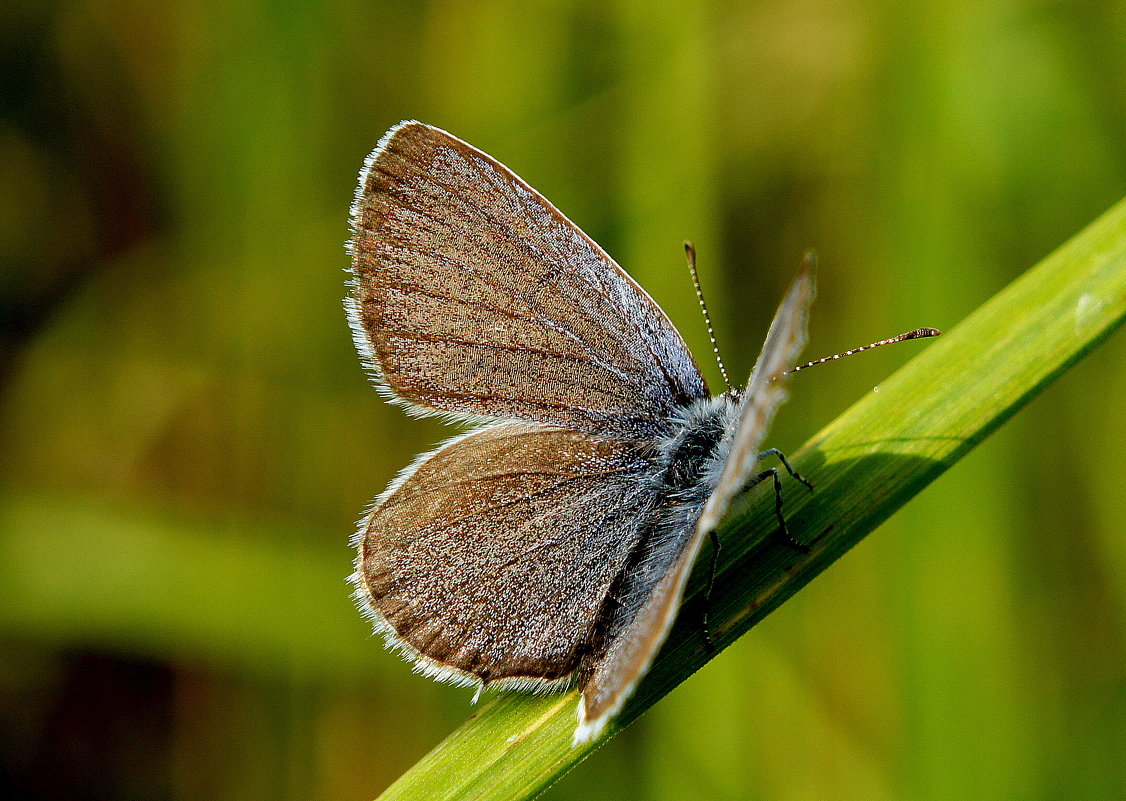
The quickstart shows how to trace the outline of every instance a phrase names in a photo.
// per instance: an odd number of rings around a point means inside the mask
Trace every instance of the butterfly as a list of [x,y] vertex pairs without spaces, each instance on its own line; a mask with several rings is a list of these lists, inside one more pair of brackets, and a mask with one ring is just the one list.
[[801,269],[784,298],[746,388],[713,396],[683,339],[663,311],[597,244],[528,184],[490,156],[438,128],[410,120],[391,128],[366,160],[351,211],[351,292],[345,303],[355,345],[382,394],[415,415],[436,415],[473,427],[414,460],[374,502],[355,533],[355,597],[364,616],[423,674],[460,685],[549,692],[581,687],[575,743],[595,739],[622,708],[668,635],[697,555],[757,466],[763,437],[786,394],[781,373],[795,362],[803,346],[815,284],[810,264]]

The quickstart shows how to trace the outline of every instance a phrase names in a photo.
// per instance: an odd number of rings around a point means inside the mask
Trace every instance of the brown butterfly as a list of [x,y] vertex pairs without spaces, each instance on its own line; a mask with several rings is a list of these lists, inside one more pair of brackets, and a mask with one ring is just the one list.
[[814,283],[809,266],[800,271],[779,310],[746,388],[712,396],[685,342],[659,307],[599,246],[523,180],[494,159],[444,131],[416,122],[404,122],[388,131],[364,165],[352,210],[352,294],[345,302],[359,354],[385,396],[417,415],[437,414],[475,427],[414,460],[374,503],[359,525],[354,583],[361,610],[422,673],[456,684],[549,692],[581,686],[576,743],[596,737],[629,697],[669,632],[699,548],[756,468],[762,439],[785,393],[779,374],[794,363],[803,345]]

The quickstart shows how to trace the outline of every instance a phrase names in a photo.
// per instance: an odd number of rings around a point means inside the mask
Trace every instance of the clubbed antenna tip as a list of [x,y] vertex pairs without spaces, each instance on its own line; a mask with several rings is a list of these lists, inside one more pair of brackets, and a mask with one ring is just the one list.
[[940,336],[941,331],[934,328],[918,328],[894,337],[885,339],[843,352],[811,361],[788,370],[780,375],[784,376],[789,375],[813,366],[827,362],[836,360],[878,347],[903,341]]
[[692,241],[685,240],[684,246],[690,272],[699,303],[704,317],[710,340],[723,380],[729,392],[734,391],[721,358],[712,323],[704,298],[698,275],[696,263],[696,251]]

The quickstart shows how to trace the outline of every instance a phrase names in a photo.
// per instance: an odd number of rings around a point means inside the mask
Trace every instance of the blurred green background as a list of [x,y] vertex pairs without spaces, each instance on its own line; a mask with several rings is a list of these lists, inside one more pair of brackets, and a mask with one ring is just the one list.
[[[391,124],[412,117],[442,126],[506,162],[602,243],[670,312],[716,387],[719,381],[683,262],[681,240],[693,238],[728,367],[743,377],[804,247],[817,246],[823,261],[808,356],[821,355],[921,325],[948,328],[1126,194],[1126,6],[1121,2],[717,2],[610,0],[278,3],[241,0],[6,3],[0,24],[0,795],[32,799],[371,799],[468,715],[470,693],[424,680],[380,646],[349,601],[350,533],[362,509],[404,464],[450,432],[383,404],[362,374],[342,312],[347,212],[361,160]],[[547,799],[1116,799],[1126,797],[1126,339],[1108,342],[811,586],[547,793]],[[791,450],[925,345],[914,342],[800,375],[769,444]]]

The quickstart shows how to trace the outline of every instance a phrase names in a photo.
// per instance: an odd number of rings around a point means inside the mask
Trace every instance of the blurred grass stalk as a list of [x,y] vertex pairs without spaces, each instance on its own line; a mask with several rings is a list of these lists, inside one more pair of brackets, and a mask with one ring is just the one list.
[[[787,494],[787,517],[796,536],[814,545],[803,554],[772,539],[771,491],[755,491],[721,533],[724,547],[709,612],[714,640],[720,648],[730,644],[832,563],[999,426],[1126,320],[1126,203],[1125,199],[976,311],[813,438],[791,459],[796,469],[814,482],[813,495],[792,487]],[[490,698],[461,726],[387,790],[383,799],[518,799],[534,797],[588,755],[598,743],[571,748],[578,695],[573,691],[560,696],[539,697],[510,693]],[[698,625],[701,579],[698,570],[679,620],[659,658],[618,720],[611,724],[602,740],[611,737],[707,662],[716,653],[704,649]]]

